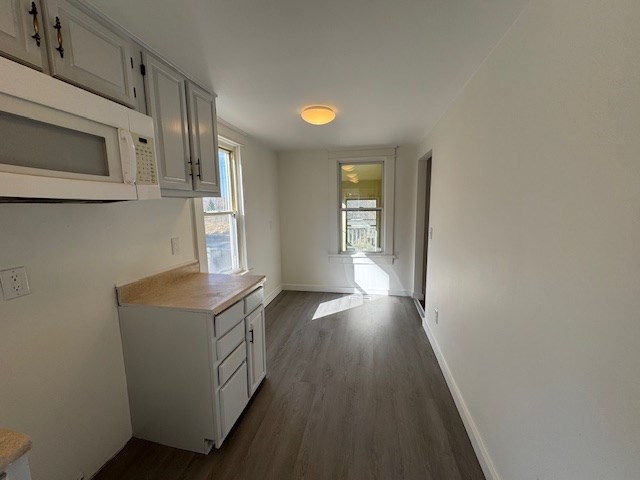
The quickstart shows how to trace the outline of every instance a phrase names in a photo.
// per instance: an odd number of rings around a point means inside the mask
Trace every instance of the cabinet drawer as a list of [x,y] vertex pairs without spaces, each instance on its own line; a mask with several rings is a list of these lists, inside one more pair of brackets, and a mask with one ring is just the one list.
[[235,326],[239,322],[244,319],[243,302],[239,301],[220,314],[215,316],[215,332],[217,337],[221,337]]
[[244,311],[245,315],[250,313],[261,304],[263,303],[264,297],[264,290],[261,286],[260,288],[256,290],[244,298],[244,307],[245,305]]
[[227,435],[244,409],[248,402],[248,385],[246,361],[242,364],[227,383],[220,390],[221,424],[223,438]]
[[220,385],[224,385],[241,364],[246,360],[247,351],[246,350],[246,342],[242,342],[228,357],[218,368],[219,382]]
[[244,322],[241,322],[223,337],[217,341],[217,360],[224,360],[245,338],[245,326]]

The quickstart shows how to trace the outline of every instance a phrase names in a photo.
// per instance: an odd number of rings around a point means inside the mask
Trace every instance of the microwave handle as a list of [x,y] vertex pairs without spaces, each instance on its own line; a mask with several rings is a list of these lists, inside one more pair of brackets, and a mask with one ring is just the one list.
[[119,129],[120,146],[122,158],[122,167],[124,182],[128,184],[135,184],[137,173],[137,158],[135,146],[131,132],[123,129]]

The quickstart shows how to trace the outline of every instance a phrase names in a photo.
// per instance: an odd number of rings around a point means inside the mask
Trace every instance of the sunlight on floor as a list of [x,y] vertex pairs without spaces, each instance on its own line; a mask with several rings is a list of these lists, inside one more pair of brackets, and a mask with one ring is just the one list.
[[372,296],[356,294],[335,299],[323,302],[319,304],[311,320],[316,320],[325,317],[361,306],[366,303],[377,300],[375,296]]

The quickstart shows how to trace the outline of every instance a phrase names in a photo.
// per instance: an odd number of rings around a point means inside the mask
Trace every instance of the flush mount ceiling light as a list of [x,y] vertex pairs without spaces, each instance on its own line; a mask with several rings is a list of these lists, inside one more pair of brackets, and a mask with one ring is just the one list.
[[304,121],[313,125],[324,125],[329,123],[335,119],[336,115],[335,111],[330,107],[318,105],[310,106],[304,108],[301,113],[301,116]]
[[351,171],[355,170],[355,166],[351,165],[344,165],[341,167],[343,171],[349,172],[353,172]]

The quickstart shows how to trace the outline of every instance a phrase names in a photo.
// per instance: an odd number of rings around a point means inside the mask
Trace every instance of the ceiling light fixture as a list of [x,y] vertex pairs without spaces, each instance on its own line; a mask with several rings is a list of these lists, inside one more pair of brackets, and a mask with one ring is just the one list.
[[351,165],[344,165],[341,167],[343,171],[349,172],[353,172],[351,171],[355,170],[355,166]]
[[329,123],[335,119],[336,115],[335,111],[330,107],[318,105],[310,106],[304,108],[301,113],[301,116],[304,121],[313,125],[324,125]]

